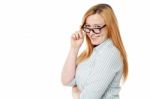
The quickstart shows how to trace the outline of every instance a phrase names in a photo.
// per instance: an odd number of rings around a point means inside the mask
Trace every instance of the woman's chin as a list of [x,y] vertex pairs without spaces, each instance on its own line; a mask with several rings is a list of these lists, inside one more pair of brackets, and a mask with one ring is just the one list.
[[96,46],[102,43],[104,41],[98,41],[94,40],[96,41],[91,41],[92,45],[96,45]]
[[98,42],[94,41],[92,41],[92,45],[98,45]]

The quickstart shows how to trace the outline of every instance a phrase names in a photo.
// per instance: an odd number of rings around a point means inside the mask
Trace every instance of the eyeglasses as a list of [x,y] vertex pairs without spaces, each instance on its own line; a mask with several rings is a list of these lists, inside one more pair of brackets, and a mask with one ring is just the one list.
[[94,28],[92,29],[93,28],[88,28],[84,26],[82,27],[84,28],[82,28],[84,32],[89,33],[91,32],[91,30],[96,34],[99,34],[101,31],[106,25],[107,24],[103,25],[102,27],[98,28]]

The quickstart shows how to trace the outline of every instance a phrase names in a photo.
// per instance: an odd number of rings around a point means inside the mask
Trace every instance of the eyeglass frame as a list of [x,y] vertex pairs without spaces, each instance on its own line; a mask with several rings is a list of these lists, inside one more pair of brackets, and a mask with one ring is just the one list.
[[[105,23],[102,27],[98,28],[90,28],[84,27],[84,26],[83,24],[82,30],[87,33],[90,33],[92,29],[92,32],[96,34],[100,34],[102,29],[107,26],[106,25]],[[100,32],[98,33],[95,32],[94,29],[99,29]],[[84,28],[89,29],[89,32],[86,32],[84,29]]]

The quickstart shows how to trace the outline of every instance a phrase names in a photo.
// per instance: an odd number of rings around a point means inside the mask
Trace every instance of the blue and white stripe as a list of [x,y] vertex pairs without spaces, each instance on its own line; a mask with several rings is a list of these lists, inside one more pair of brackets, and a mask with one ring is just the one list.
[[120,52],[114,45],[111,39],[107,39],[102,43],[94,48],[93,52],[89,58],[79,64],[76,70],[76,73],[75,78],[66,86],[72,86],[77,85],[81,92],[80,97],[80,99],[119,99],[120,85],[120,81],[122,76],[123,68],[123,61],[121,57]]

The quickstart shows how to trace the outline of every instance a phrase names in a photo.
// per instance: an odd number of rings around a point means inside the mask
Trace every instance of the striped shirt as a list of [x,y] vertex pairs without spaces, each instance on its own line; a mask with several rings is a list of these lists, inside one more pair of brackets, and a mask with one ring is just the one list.
[[80,99],[119,99],[119,93],[121,88],[120,85],[120,81],[122,76],[123,70],[123,61],[120,54],[120,51],[116,48],[111,39],[108,39],[104,41],[99,45],[94,48],[92,53],[90,57],[80,63],[76,69],[76,73],[74,79],[66,86],[72,86],[77,85],[77,86],[81,92],[80,95]]

